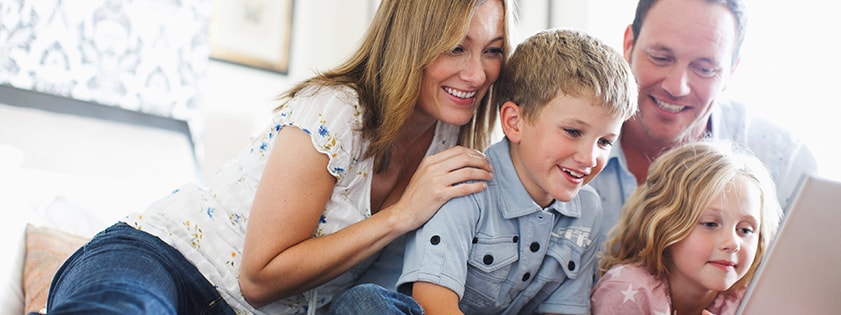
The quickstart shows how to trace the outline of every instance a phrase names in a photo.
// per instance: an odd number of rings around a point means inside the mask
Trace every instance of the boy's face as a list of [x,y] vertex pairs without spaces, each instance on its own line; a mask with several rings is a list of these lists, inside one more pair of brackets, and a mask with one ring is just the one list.
[[611,145],[618,138],[622,122],[621,118],[611,115],[604,106],[594,106],[589,98],[580,98],[558,93],[536,116],[532,122],[527,121],[516,104],[509,102],[505,103],[500,111],[503,130],[511,143],[511,155],[513,164],[521,181],[533,199],[542,206],[548,206],[553,200],[566,201],[572,200],[581,188],[595,177],[603,168],[610,151]]

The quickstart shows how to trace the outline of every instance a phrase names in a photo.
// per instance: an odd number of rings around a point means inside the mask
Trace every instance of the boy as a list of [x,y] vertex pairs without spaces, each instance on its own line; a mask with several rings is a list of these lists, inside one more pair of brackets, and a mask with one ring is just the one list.
[[450,200],[428,222],[408,238],[403,273],[397,283],[399,291],[411,295],[422,307],[426,314],[491,314],[546,313],[585,314],[590,313],[589,296],[593,283],[598,240],[601,233],[601,207],[598,195],[586,184],[602,170],[614,142],[618,137],[622,123],[636,112],[636,87],[629,68],[619,53],[595,38],[580,32],[568,30],[548,30],[533,35],[519,45],[503,69],[494,91],[505,138],[488,148],[486,154],[492,164],[494,177],[481,192]]

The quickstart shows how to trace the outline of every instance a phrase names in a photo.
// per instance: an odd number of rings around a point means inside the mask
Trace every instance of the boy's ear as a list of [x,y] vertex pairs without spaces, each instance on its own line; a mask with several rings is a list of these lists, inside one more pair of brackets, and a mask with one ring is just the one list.
[[520,106],[510,101],[506,101],[501,107],[499,113],[502,130],[509,141],[516,143],[520,143],[521,134],[520,134],[523,118]]

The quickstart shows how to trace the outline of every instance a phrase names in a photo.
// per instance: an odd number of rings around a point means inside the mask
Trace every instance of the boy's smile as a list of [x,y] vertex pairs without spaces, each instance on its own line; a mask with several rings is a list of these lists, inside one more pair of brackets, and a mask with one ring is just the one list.
[[573,199],[581,188],[596,176],[604,167],[613,142],[617,139],[622,122],[622,118],[609,114],[606,106],[594,105],[590,98],[581,98],[559,93],[530,121],[523,116],[518,106],[510,102],[504,104],[500,111],[503,129],[511,143],[511,152],[512,161],[520,179],[533,199],[542,206],[546,206],[555,200],[566,202]]

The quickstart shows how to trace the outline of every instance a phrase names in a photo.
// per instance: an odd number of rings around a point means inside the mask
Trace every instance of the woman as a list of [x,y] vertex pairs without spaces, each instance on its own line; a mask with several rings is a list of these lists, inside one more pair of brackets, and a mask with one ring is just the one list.
[[206,189],[188,184],[155,204],[142,214],[134,214],[104,231],[73,255],[56,274],[48,303],[49,314],[77,312],[98,313],[238,313],[277,314],[314,313],[328,305],[334,295],[350,286],[378,251],[395,238],[422,225],[447,200],[482,190],[491,176],[488,161],[479,151],[486,145],[496,112],[487,99],[488,91],[497,77],[509,50],[507,30],[508,5],[502,0],[383,0],[360,48],[344,64],[296,85],[282,96],[272,124],[236,159],[224,165]]

